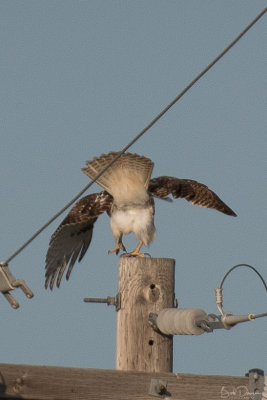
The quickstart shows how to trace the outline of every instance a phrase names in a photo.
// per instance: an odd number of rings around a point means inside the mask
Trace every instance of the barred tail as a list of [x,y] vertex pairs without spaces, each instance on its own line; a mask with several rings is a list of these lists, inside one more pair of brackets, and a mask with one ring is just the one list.
[[[150,159],[136,154],[124,153],[95,181],[108,192],[113,196],[114,186],[121,184],[127,180],[127,182],[133,185],[139,183],[147,190],[154,165]],[[117,156],[118,152],[112,152],[108,154],[104,154],[99,157],[96,157],[91,161],[86,162],[87,167],[81,170],[92,179],[93,179]]]

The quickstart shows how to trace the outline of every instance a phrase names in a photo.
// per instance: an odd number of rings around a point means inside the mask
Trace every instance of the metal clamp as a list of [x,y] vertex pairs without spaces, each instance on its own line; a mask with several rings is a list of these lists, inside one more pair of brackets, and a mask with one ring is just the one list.
[[1,263],[0,264],[0,290],[10,304],[16,310],[19,306],[19,304],[15,298],[9,293],[9,291],[14,290],[19,287],[21,288],[21,289],[25,294],[28,298],[32,298],[34,295],[33,293],[26,284],[24,280],[19,280],[14,277],[9,269],[8,264],[3,262]]
[[164,398],[167,396],[171,396],[171,395],[167,390],[167,381],[159,379],[151,379],[149,391],[148,395],[160,398]]
[[267,313],[255,314],[239,315],[235,315],[230,312],[224,312],[224,314],[222,315],[208,314],[206,318],[201,318],[197,321],[196,322],[197,325],[207,332],[211,332],[215,329],[225,329],[229,330],[230,329],[237,324],[240,323],[248,321],[254,321],[255,319],[267,316]]

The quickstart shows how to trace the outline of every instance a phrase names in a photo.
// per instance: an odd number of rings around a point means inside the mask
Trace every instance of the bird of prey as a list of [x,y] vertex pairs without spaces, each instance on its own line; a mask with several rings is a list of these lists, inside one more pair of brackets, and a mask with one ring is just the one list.
[[[68,268],[66,279],[68,279],[76,260],[81,261],[91,242],[94,224],[99,216],[105,212],[109,215],[111,230],[117,245],[108,253],[118,253],[126,250],[122,240],[124,234],[134,233],[139,242],[137,246],[132,252],[123,254],[128,257],[133,256],[145,257],[140,251],[143,245],[147,246],[155,239],[154,214],[154,202],[153,197],[170,200],[169,194],[176,198],[184,198],[193,204],[208,208],[212,208],[230,216],[236,216],[233,210],[226,205],[216,194],[203,184],[193,180],[166,176],[162,176],[151,179],[152,172],[154,164],[150,159],[136,154],[124,153],[110,166],[104,172],[96,181],[104,190],[98,193],[89,194],[78,201],[51,237],[46,257],[46,275],[45,286],[52,290],[55,282],[59,288],[64,271]],[[81,170],[92,179],[96,178],[119,153],[111,152],[86,162],[87,166]]]

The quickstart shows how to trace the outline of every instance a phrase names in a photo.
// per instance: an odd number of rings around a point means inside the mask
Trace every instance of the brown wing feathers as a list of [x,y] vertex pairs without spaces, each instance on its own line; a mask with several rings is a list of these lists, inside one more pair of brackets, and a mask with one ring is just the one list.
[[107,192],[103,191],[103,192],[88,195],[77,202],[52,236],[50,242],[46,258],[45,288],[49,286],[52,291],[55,280],[57,286],[59,288],[62,277],[67,266],[69,267],[65,278],[68,279],[72,269],[76,260],[81,261],[89,246],[92,238],[94,224],[100,214],[106,211],[109,212],[113,199]]
[[211,190],[205,185],[196,181],[188,179],[181,179],[173,177],[164,176],[160,177],[151,179],[150,184],[148,190],[151,194],[151,195],[162,199],[166,198],[171,194],[175,198],[184,198],[193,204],[196,205],[208,208],[211,208],[231,216],[236,216],[233,210],[229,207]]
[[[94,224],[99,216],[105,211],[110,215],[111,207],[113,203],[113,196],[106,191],[88,195],[77,202],[52,236],[50,242],[46,258],[46,273],[45,288],[49,286],[52,291],[54,283],[59,287],[65,270],[69,267],[65,278],[68,279],[76,260],[81,261],[91,242]],[[110,171],[106,173],[97,181],[104,189],[117,187],[121,180],[118,179],[117,171],[124,171],[124,162],[128,166],[128,170],[138,173],[138,175],[143,176],[143,184],[147,189],[151,196],[157,197],[163,199],[168,199],[170,194],[175,198],[184,198],[193,204],[214,209],[230,216],[236,216],[233,210],[224,203],[216,194],[203,184],[193,180],[164,176],[154,178],[149,181],[153,167],[152,161],[144,157],[139,156],[135,154],[125,153],[114,164]],[[117,153],[109,153],[86,163],[87,167],[82,170],[93,179]],[[123,190],[129,190],[127,185]],[[130,187],[134,191],[135,187]]]

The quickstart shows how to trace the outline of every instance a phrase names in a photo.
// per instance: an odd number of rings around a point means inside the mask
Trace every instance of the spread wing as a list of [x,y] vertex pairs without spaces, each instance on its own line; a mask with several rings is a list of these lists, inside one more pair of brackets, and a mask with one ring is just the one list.
[[92,238],[94,224],[99,216],[105,211],[109,212],[114,199],[107,192],[103,191],[102,192],[88,195],[78,201],[51,237],[46,257],[45,288],[49,286],[52,291],[55,280],[58,288],[65,270],[68,267],[66,278],[68,280],[73,267],[77,259],[81,261],[89,246]]
[[163,199],[167,199],[170,194],[175,198],[184,198],[193,204],[208,208],[211,208],[231,216],[236,216],[235,212],[229,207],[211,190],[205,185],[196,181],[188,179],[181,179],[173,177],[163,176],[151,179],[148,190],[152,196]]

